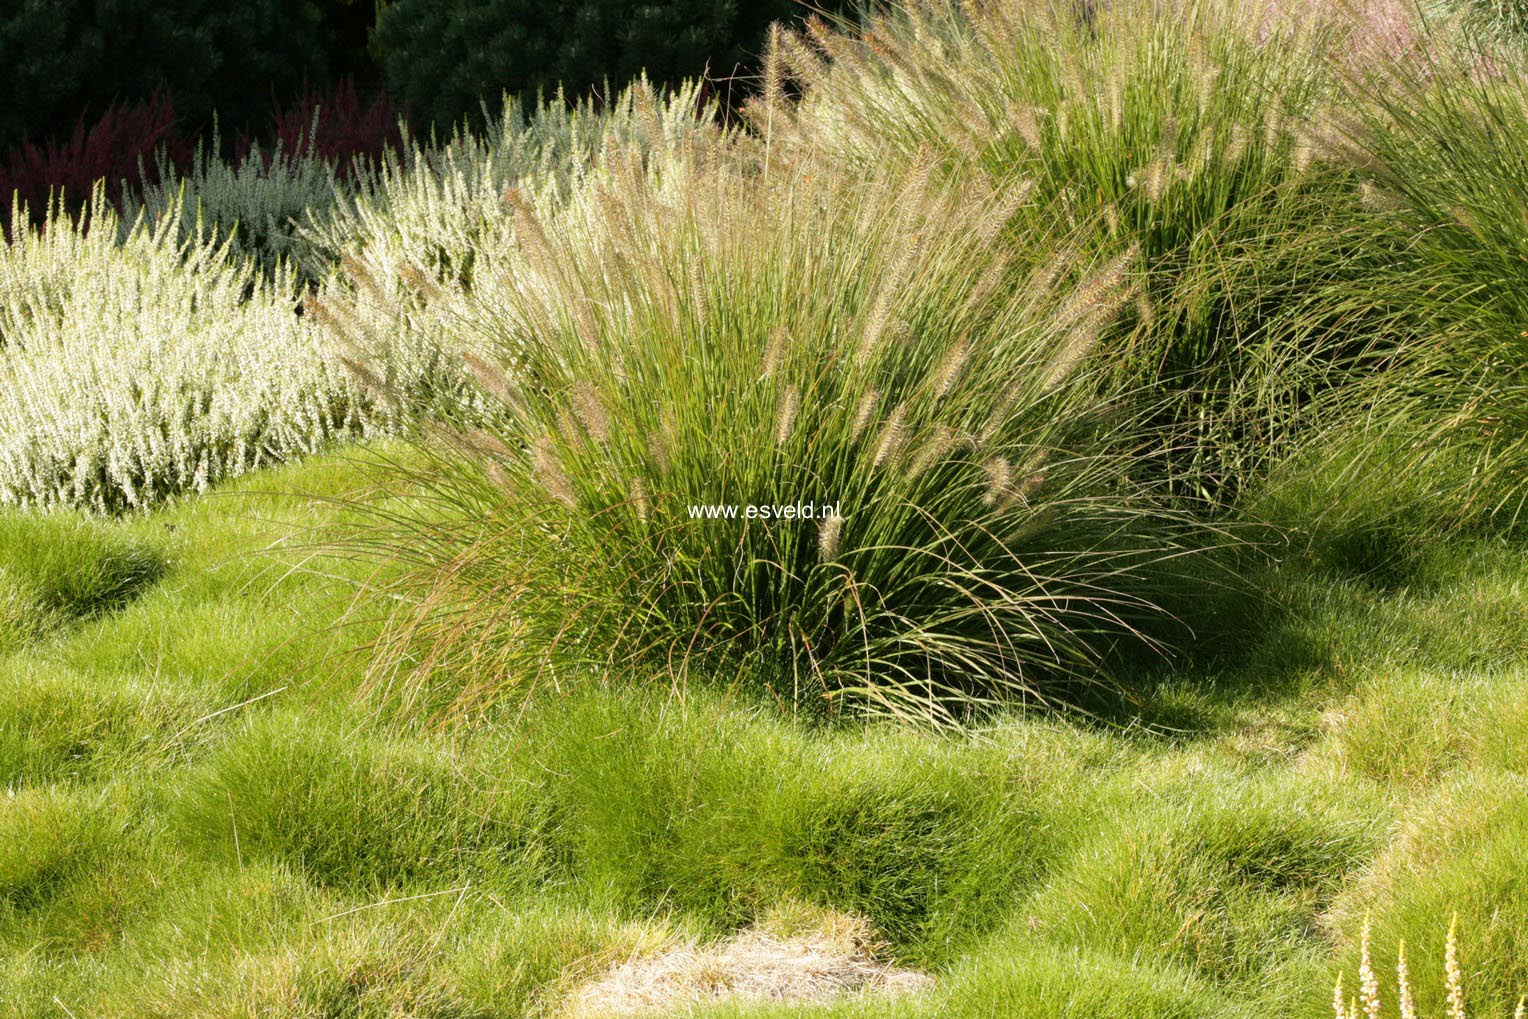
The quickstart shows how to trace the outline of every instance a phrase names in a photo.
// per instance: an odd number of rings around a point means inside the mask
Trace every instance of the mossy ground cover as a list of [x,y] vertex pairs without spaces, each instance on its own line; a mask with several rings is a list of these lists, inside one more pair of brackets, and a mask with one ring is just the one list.
[[1336,969],[1355,969],[1359,928],[1369,915],[1381,961],[1405,938],[1420,1005],[1441,1009],[1443,935],[1457,910],[1473,1010],[1502,1015],[1528,980],[1520,848],[1527,817],[1528,550],[1497,540],[1431,548],[1390,584],[1305,554],[1259,568],[1281,607],[1236,643],[1139,676],[1135,720],[1010,713],[955,734],[877,721],[833,724],[787,712],[722,679],[679,688],[666,681],[553,688],[443,724],[358,693],[370,608],[352,595],[367,564],[315,552],[356,510],[327,500],[367,481],[366,452],[255,475],[145,517],[115,522],[56,515],[6,515],[0,552],[19,618],[0,669],[0,1003],[13,1016],[347,1015],[554,1016],[576,984],[631,956],[728,935],[796,903],[868,918],[894,961],[936,974],[935,990],[904,998],[860,996],[816,1006],[716,1006],[709,1015],[1304,1016],[1327,1012]]

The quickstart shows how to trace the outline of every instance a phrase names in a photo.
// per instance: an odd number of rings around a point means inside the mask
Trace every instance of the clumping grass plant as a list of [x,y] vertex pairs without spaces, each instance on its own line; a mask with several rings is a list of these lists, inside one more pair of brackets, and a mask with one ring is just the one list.
[[1100,333],[1132,298],[1130,255],[1100,265],[1056,259],[1032,272],[1000,237],[1024,189],[939,183],[933,159],[865,181],[825,163],[731,163],[700,152],[670,156],[659,173],[631,152],[562,206],[541,208],[516,193],[513,255],[494,268],[501,285],[464,312],[465,360],[496,405],[489,427],[451,432],[427,469],[412,474],[429,510],[388,519],[387,551],[415,567],[403,589],[411,605],[390,629],[380,680],[421,694],[430,675],[454,675],[468,701],[525,682],[594,672],[745,675],[783,701],[946,720],[997,701],[1066,699],[1065,681],[1101,682],[1107,653],[1153,615],[1156,568],[1186,551],[1189,527],[1131,483],[1126,462],[1102,453],[1101,430],[1130,426],[1128,401],[1100,399],[1088,360]]
[[1162,421],[1174,426],[1159,454],[1179,490],[1227,502],[1294,441],[1315,397],[1337,388],[1346,374],[1372,361],[1373,325],[1343,321],[1326,311],[1320,297],[1384,253],[1367,248],[1360,228],[1368,216],[1345,158],[1348,143],[1334,127],[1345,115],[1334,53],[1373,42],[1344,19],[1248,2],[1232,4],[1143,0],[1097,5],[1020,0],[978,5],[921,0],[894,6],[857,33],[814,28],[774,35],[767,88],[749,116],[787,148],[821,150],[862,169],[887,160],[909,162],[926,146],[942,153],[955,179],[977,174],[1025,180],[1034,192],[1015,233],[1045,222],[1096,258],[1138,248],[1143,272],[1138,299],[1105,344],[1110,365],[1133,384],[1162,387],[1179,397],[1161,407]]
[[1354,129],[1354,141],[1364,149],[1372,196],[1411,242],[1387,273],[1373,275],[1363,301],[1390,302],[1407,310],[1415,333],[1408,341],[1419,370],[1409,387],[1421,426],[1447,425],[1438,436],[1418,435],[1415,442],[1443,443],[1467,451],[1478,475],[1470,490],[1476,514],[1516,521],[1528,496],[1528,204],[1520,183],[1528,169],[1528,73],[1498,50],[1475,43],[1438,55],[1424,76],[1396,76],[1383,87],[1368,89],[1365,121]]

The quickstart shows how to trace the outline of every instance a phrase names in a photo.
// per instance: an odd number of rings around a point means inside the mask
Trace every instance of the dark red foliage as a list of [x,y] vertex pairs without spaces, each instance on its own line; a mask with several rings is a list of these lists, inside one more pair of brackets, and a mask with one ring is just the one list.
[[[88,130],[82,114],[69,140],[38,145],[29,140],[0,157],[0,223],[8,223],[15,191],[35,224],[46,217],[51,194],[61,190],[71,215],[85,205],[97,180],[105,178],[108,199],[119,206],[123,179],[136,192],[143,185],[140,167],[156,180],[161,155],[183,171],[191,166],[193,143],[177,131],[174,104],[168,97],[139,104],[110,106]],[[400,112],[384,91],[364,106],[353,81],[347,78],[319,93],[306,88],[295,106],[274,111],[271,127],[261,147],[268,159],[275,141],[286,154],[313,153],[348,176],[356,159],[377,162],[388,148],[401,153]],[[253,142],[243,137],[234,147],[235,160],[242,162]]]
[[29,139],[0,158],[0,194],[4,200],[0,218],[9,218],[12,193],[17,191],[35,223],[46,215],[50,192],[62,191],[67,207],[78,210],[89,199],[95,180],[106,179],[108,197],[114,202],[119,201],[122,180],[136,187],[140,182],[140,165],[152,175],[157,171],[157,154],[161,149],[170,160],[183,167],[189,163],[190,145],[176,130],[174,103],[168,98],[158,98],[138,105],[112,105],[87,129],[82,114],[68,140],[38,146]]
[[[384,89],[367,105],[363,105],[353,79],[345,78],[320,93],[306,87],[298,101],[289,108],[274,110],[268,144],[278,142],[284,154],[310,153],[335,166],[342,175],[348,175],[356,158],[372,163],[379,161],[387,150],[402,153],[403,139],[399,126],[401,114]],[[241,162],[251,146],[247,139],[241,139],[235,153],[235,159]]]

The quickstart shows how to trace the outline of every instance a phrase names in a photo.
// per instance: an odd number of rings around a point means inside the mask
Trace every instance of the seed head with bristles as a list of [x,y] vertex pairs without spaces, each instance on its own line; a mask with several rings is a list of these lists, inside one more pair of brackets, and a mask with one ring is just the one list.
[[885,465],[899,454],[905,441],[905,405],[899,404],[882,425],[879,434],[873,464],[877,467]]
[[664,435],[659,430],[648,433],[646,442],[648,453],[654,465],[661,474],[668,474],[672,467],[668,443]]
[[1012,465],[1005,457],[992,457],[982,466],[986,477],[986,483],[983,499],[984,504],[990,507],[996,507],[1006,500],[1012,480]]
[[789,332],[781,325],[772,332],[766,345],[763,360],[762,376],[766,379],[771,378],[778,369],[784,358],[789,341]]
[[356,287],[358,292],[364,291],[378,307],[386,303],[386,295],[376,279],[370,267],[363,261],[352,254],[347,253],[341,256],[339,265],[341,270]]
[[585,380],[574,385],[572,395],[572,407],[587,433],[597,442],[603,443],[607,440],[609,433],[609,418],[599,394],[593,384]]
[[705,288],[705,281],[702,264],[700,258],[696,258],[691,261],[689,269],[689,278],[690,294],[696,317],[701,320],[705,319],[707,312],[707,302]]
[[800,395],[798,387],[793,385],[788,387],[782,396],[777,409],[775,428],[775,443],[777,447],[784,445],[789,436],[799,408],[799,399]]
[[978,240],[983,244],[990,244],[1008,224],[1016,212],[1027,200],[1036,186],[1032,179],[1026,179],[1007,188],[999,201],[995,203],[981,220],[977,233]]
[[630,498],[633,509],[639,521],[645,524],[650,520],[650,500],[646,484],[640,474],[633,476],[630,485]]
[[961,433],[947,424],[942,423],[935,426],[927,437],[918,443],[915,455],[908,469],[908,479],[915,479],[939,462],[947,458],[960,447],[965,440]]
[[464,365],[483,389],[506,403],[512,399],[513,390],[504,372],[496,365],[472,353],[468,352],[462,355]]
[[1074,326],[1069,331],[1064,342],[1057,351],[1050,368],[1041,385],[1041,392],[1050,392],[1067,380],[1097,344],[1100,334],[1097,314],[1088,317]]
[[970,344],[963,336],[952,344],[936,369],[933,378],[933,389],[935,398],[942,398],[948,395],[957,381],[970,355]]
[[1038,120],[1034,109],[1029,107],[1015,107],[1010,112],[1009,117],[1017,133],[1030,150],[1037,153],[1041,150],[1042,142],[1042,137]]
[[483,429],[476,429],[466,433],[463,437],[468,448],[477,453],[501,459],[512,459],[516,454],[513,448],[496,435]]
[[577,501],[569,479],[556,459],[553,441],[548,437],[540,437],[532,445],[532,468],[538,481],[549,496],[569,509],[576,509]]
[[766,112],[773,113],[784,108],[784,85],[785,63],[782,51],[787,32],[777,21],[769,26],[765,50],[762,99]]
[[829,563],[835,560],[839,552],[844,518],[835,513],[824,520],[819,530],[819,560],[824,563]]
[[355,330],[352,323],[348,322],[335,307],[311,294],[304,298],[302,306],[304,316],[311,320],[317,327],[344,341],[353,342]]
[[428,302],[438,301],[443,294],[441,287],[425,272],[415,266],[405,263],[399,267],[398,274],[401,280]]
[[857,405],[851,428],[850,442],[857,442],[871,422],[880,403],[881,395],[877,389],[871,388],[862,395]]
[[968,292],[962,308],[962,315],[970,314],[983,305],[998,287],[1010,266],[1005,261],[993,260]]

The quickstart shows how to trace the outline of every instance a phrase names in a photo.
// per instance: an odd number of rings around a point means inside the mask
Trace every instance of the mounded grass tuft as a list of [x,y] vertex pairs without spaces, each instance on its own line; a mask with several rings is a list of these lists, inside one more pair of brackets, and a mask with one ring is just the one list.
[[994,938],[978,954],[953,970],[941,992],[941,1007],[931,1014],[956,1018],[1001,1015],[1028,1018],[1115,1016],[1131,1019],[1209,1019],[1237,1014],[1209,985],[1182,967],[1095,947],[1079,949],[1036,943],[1023,931]]
[[448,748],[399,740],[386,741],[329,721],[276,714],[255,719],[188,775],[173,811],[182,837],[224,858],[281,860],[322,886],[376,892],[423,885],[429,891],[471,880],[512,889],[540,884],[554,875],[555,845],[544,808],[528,786],[511,775],[482,770],[455,758]]
[[44,628],[48,620],[77,620],[118,609],[162,576],[168,565],[164,552],[154,544],[114,524],[67,512],[28,514],[12,510],[0,512],[0,599],[1,611],[14,611],[24,623],[29,617],[34,628]]
[[[1396,840],[1338,901],[1330,923],[1344,941],[1339,961],[1348,974],[1357,970],[1360,931],[1365,917],[1372,918],[1374,945],[1391,954],[1403,939],[1419,1014],[1443,1014],[1446,1004],[1444,949],[1450,915],[1457,914],[1467,1007],[1471,1015],[1509,1015],[1528,986],[1528,879],[1522,866],[1522,847],[1528,839],[1528,786],[1521,777],[1486,771],[1459,777],[1413,805]],[[1378,956],[1375,968],[1394,972],[1394,954]]]
[[55,787],[38,787],[10,792],[0,799],[0,929],[7,927],[19,915],[44,905],[72,878],[110,856],[121,833],[126,816],[111,790],[86,791]]
[[[1362,863],[1381,841],[1383,808],[1373,797],[1354,803],[1351,790],[1321,789],[1317,775],[1269,780],[1189,761],[1166,765],[1177,778],[1152,783],[1160,793],[1179,785],[1156,809],[1129,808],[1079,851],[1021,909],[1030,916],[1037,943],[1107,948],[1125,958],[1166,958],[1216,983],[1253,988],[1284,959],[1317,947],[1317,916],[1339,889],[1342,876]],[[1115,794],[1129,796],[1131,781],[1125,780]]]
[[67,667],[18,658],[5,664],[0,679],[0,787],[100,781],[131,767],[162,768],[182,758],[203,734],[192,731],[195,720],[216,709],[203,695],[151,680],[135,679],[108,687],[82,676]]

